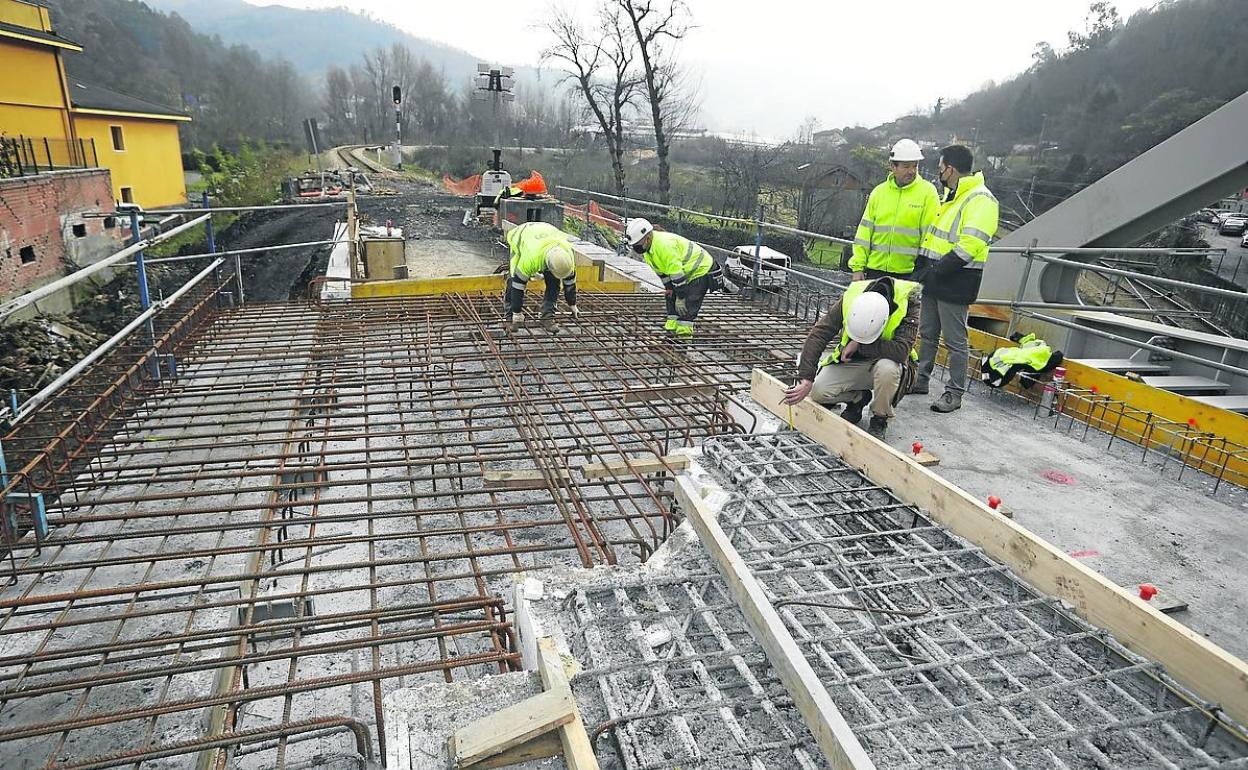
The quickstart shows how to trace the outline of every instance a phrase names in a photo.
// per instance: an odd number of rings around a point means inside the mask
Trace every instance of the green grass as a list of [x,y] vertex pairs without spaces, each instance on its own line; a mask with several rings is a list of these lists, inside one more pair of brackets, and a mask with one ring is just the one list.
[[805,243],[805,251],[807,259],[812,263],[817,265],[835,267],[840,265],[842,249],[841,245],[819,240],[812,240]]

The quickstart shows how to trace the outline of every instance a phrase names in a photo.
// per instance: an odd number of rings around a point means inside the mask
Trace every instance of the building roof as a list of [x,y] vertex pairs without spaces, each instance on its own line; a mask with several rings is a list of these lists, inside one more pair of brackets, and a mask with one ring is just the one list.
[[105,113],[109,114],[171,120],[189,121],[190,117],[182,112],[161,104],[137,97],[121,93],[105,87],[85,82],[79,79],[71,78],[69,84],[71,101],[74,111],[80,113]]
[[10,23],[0,22],[0,37],[14,39],[77,51],[83,51],[81,45],[68,40],[53,32],[47,32]]

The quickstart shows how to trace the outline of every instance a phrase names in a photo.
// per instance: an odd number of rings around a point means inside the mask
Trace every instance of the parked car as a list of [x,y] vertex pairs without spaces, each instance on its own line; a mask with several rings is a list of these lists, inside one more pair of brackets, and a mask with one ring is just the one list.
[[1198,222],[1209,224],[1216,225],[1220,224],[1220,219],[1219,212],[1213,209],[1207,208],[1203,208],[1194,215]]
[[1232,235],[1243,234],[1248,227],[1248,215],[1240,214],[1234,214],[1227,217],[1222,220],[1218,230],[1220,235]]
[[[791,257],[767,246],[761,246],[758,251],[762,263],[759,268],[759,287],[778,288],[787,285],[788,270],[791,266]],[[730,280],[738,284],[747,285],[751,283],[755,265],[755,245],[743,245],[735,248],[731,256],[726,259],[724,267]]]
[[1248,231],[1246,231],[1241,239],[1240,246],[1244,248],[1248,248]]

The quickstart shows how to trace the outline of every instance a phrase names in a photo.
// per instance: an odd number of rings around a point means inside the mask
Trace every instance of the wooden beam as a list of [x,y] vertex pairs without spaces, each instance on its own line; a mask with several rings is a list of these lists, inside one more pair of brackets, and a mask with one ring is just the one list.
[[583,467],[582,472],[586,479],[594,479],[612,476],[627,476],[635,473],[642,474],[682,470],[689,465],[689,457],[682,455],[668,455],[661,457],[650,456],[644,457],[631,457],[624,460],[610,462],[590,464]]
[[[568,770],[598,770],[598,764],[589,738],[578,710],[573,702],[574,717],[571,722],[558,728],[564,762]],[[538,641],[539,673],[547,690],[570,689],[570,685],[553,637],[547,636]]]
[[623,399],[625,403],[636,403],[670,399],[678,397],[700,396],[714,397],[716,393],[716,386],[703,383],[675,383],[660,385],[630,387],[625,390]]
[[[1240,724],[1248,724],[1248,664],[1171,619],[1018,524],[1003,517],[955,485],[812,402],[805,401],[792,408],[792,425],[851,464],[866,471],[876,483],[889,487],[901,500],[924,509],[933,519],[982,548],[993,559],[1012,568],[1014,572],[1037,589],[1068,602],[1083,619],[1110,632],[1127,648],[1164,665],[1168,674],[1206,700],[1215,703]],[[786,385],[757,368],[753,373],[752,397],[761,405],[784,419],[789,419],[789,408],[779,405]]]
[[531,740],[572,721],[576,715],[574,700],[567,686],[548,690],[479,719],[455,731],[449,740],[452,763],[456,769],[477,766],[483,761],[525,744]]
[[[534,470],[498,471],[484,471],[483,476],[484,486],[488,489],[502,489],[515,490],[544,489],[548,487],[547,474],[535,469]],[[561,469],[551,469],[548,475],[557,480],[561,479],[567,482],[571,478],[569,473]]]
[[550,731],[521,745],[473,765],[473,770],[489,770],[493,768],[501,768],[550,757],[560,756],[562,752],[562,744],[557,731]]
[[830,764],[836,770],[874,770],[875,766],[844,719],[758,582],[735,549],[697,489],[696,482],[685,477],[676,480],[676,496],[703,545],[712,556],[769,660]]

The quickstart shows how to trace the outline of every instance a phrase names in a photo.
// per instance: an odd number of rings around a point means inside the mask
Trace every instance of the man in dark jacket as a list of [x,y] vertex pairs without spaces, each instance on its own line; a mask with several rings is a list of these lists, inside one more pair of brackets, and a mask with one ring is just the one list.
[[967,329],[968,307],[976,301],[989,250],[989,243],[997,232],[999,207],[995,196],[985,187],[982,172],[972,174],[973,156],[969,149],[959,144],[942,149],[938,166],[941,181],[946,193],[935,221],[924,234],[914,277],[924,285],[920,331],[919,372],[910,393],[928,393],[930,377],[934,369],[939,342],[942,336],[949,352],[948,367],[949,376],[943,396],[931,405],[933,412],[946,413],[959,409],[967,386],[969,349]]
[[843,296],[818,320],[805,341],[798,366],[798,383],[786,391],[782,404],[796,404],[808,396],[821,405],[846,404],[840,416],[855,424],[860,421],[865,407],[870,401],[872,414],[868,431],[879,439],[884,440],[888,421],[893,415],[904,368],[911,365],[920,317],[921,289],[918,283],[890,277],[853,282]]

